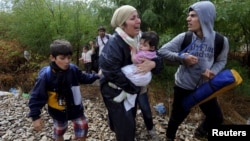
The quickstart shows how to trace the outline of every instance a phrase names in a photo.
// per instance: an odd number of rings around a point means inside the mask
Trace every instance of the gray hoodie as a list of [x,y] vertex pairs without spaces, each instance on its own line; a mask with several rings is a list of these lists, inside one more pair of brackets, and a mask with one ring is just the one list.
[[[215,6],[209,1],[201,1],[195,3],[188,8],[191,8],[197,13],[203,33],[203,38],[201,39],[197,37],[195,33],[193,33],[192,40],[192,45],[188,50],[189,54],[196,56],[199,60],[197,64],[190,66],[183,64],[179,65],[177,72],[175,74],[175,84],[180,87],[184,89],[191,90],[195,89],[195,87],[205,82],[201,76],[202,73],[207,69],[209,69],[216,74],[222,70],[225,66],[227,62],[227,55],[229,50],[229,46],[228,39],[224,36],[224,45],[222,50],[218,57],[214,59],[214,48],[215,32],[213,29],[214,25],[214,21],[216,16]],[[181,45],[184,39],[185,33],[181,33],[175,37],[170,41],[162,46],[158,51],[159,55],[171,61],[177,61],[183,63],[184,56],[181,50]]]

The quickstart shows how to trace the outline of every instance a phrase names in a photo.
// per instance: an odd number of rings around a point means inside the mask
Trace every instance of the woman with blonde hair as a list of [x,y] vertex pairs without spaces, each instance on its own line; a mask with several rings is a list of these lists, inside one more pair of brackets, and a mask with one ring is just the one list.
[[[115,28],[115,31],[105,46],[100,56],[99,61],[100,68],[103,74],[100,80],[101,91],[104,102],[108,111],[108,117],[111,130],[115,132],[116,137],[117,141],[135,141],[135,121],[136,111],[137,99],[135,94],[139,94],[141,90],[140,86],[135,86],[122,72],[121,68],[127,65],[132,64],[131,57],[131,52],[132,48],[136,48],[139,43],[139,37],[141,22],[137,10],[133,7],[129,5],[123,5],[115,10],[111,21],[111,25]],[[138,73],[146,73],[150,71],[154,73],[159,72],[162,68],[162,60],[158,57],[152,60],[141,58],[142,63],[137,65],[138,69]],[[130,99],[127,99],[120,103],[115,102],[113,101],[114,97],[118,96],[122,91],[135,95],[135,96]]]

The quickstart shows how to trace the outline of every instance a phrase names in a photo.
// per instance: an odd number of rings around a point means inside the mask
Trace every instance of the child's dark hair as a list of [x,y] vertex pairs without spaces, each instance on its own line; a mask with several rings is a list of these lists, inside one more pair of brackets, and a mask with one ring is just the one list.
[[83,44],[85,45],[81,46],[87,50],[91,49],[90,48],[88,44]]
[[99,26],[98,29],[98,31],[102,31],[105,32],[106,30],[104,26]]
[[66,55],[71,55],[73,54],[72,50],[72,46],[70,42],[66,40],[62,39],[61,40],[57,39],[59,40],[54,40],[50,45],[50,54],[54,57],[58,56],[59,55],[63,55],[68,56]]
[[159,37],[155,31],[146,31],[148,32],[143,32],[141,38],[142,39],[144,39],[144,41],[149,43],[150,46],[155,46],[155,50],[156,49],[159,43]]

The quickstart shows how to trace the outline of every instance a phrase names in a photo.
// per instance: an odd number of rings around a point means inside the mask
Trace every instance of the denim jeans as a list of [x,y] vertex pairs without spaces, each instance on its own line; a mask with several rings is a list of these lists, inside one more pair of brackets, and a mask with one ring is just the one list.
[[146,93],[140,94],[138,96],[138,103],[139,107],[141,110],[143,116],[144,122],[146,126],[147,130],[151,130],[153,127],[153,121],[152,114],[150,106],[148,97],[147,92]]

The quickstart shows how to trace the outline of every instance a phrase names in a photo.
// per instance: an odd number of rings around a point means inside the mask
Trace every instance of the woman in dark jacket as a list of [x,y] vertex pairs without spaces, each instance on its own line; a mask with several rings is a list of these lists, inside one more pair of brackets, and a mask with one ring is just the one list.
[[[121,68],[127,65],[132,64],[131,57],[131,48],[137,47],[139,39],[140,26],[141,22],[136,9],[133,6],[125,5],[118,8],[114,13],[111,21],[111,25],[115,28],[115,32],[109,40],[105,46],[100,56],[99,60],[99,64],[103,75],[100,80],[101,87],[101,91],[104,102],[108,111],[108,117],[110,125],[111,130],[115,131],[117,141],[134,141],[135,137],[135,126],[136,106],[132,106],[132,108],[128,109],[124,108],[132,101],[126,101],[119,103],[114,102],[113,98],[119,95],[122,91],[122,90],[130,94],[139,94],[141,90],[141,87],[136,86],[122,73]],[[140,59],[144,62],[137,66],[139,70],[138,73],[145,73],[151,71],[154,73],[159,72],[162,68],[162,60],[159,58],[153,59],[153,61],[146,59]],[[136,102],[134,103],[132,102],[132,105],[137,105],[136,100],[131,100]]]

